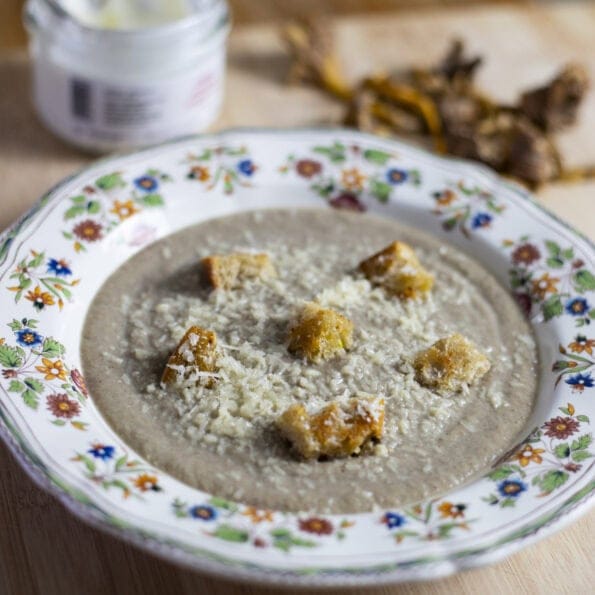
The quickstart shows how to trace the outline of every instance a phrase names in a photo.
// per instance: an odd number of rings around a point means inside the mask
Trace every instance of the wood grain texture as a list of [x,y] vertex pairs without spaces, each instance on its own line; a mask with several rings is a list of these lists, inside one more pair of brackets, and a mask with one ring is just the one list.
[[[236,24],[276,22],[288,19],[304,17],[321,12],[335,15],[384,12],[417,7],[437,7],[480,4],[514,4],[529,3],[533,0],[323,0],[256,0],[227,0]],[[0,0],[0,48],[11,48],[24,46],[26,42],[26,33],[23,25],[22,12],[25,0]]]
[[[279,591],[209,579],[160,560],[85,525],[63,509],[61,505],[34,485],[0,444],[0,594],[76,595],[80,593],[252,595]],[[548,6],[544,9],[481,8],[470,10],[451,9],[438,11],[404,12],[394,16],[346,18],[339,21],[338,38],[343,62],[354,77],[369,70],[435,60],[452,34],[464,35],[474,48],[487,54],[487,63],[480,84],[504,98],[512,98],[519,88],[547,77],[566,59],[584,59],[595,81],[595,7],[586,3]],[[25,211],[40,194],[64,176],[89,162],[91,158],[61,143],[40,126],[29,104],[28,61],[22,52],[0,54],[0,230]],[[591,594],[595,577],[591,557],[595,542],[595,511],[576,524],[498,564],[431,583],[378,588],[358,592],[382,595],[501,594]],[[241,125],[289,126],[326,124],[339,121],[341,108],[314,90],[282,86],[287,65],[274,29],[265,25],[237,28],[231,39],[226,106],[216,128]],[[548,187],[538,195],[543,203],[593,238],[595,234],[595,183]],[[568,161],[575,164],[595,162],[595,99],[591,93],[578,128],[564,135],[561,142]]]

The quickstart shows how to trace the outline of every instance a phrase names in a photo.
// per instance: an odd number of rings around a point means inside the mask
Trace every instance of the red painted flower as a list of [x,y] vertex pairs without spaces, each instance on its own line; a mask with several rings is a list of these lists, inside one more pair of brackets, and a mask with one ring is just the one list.
[[53,394],[48,396],[46,400],[47,404],[47,408],[55,417],[69,419],[80,414],[80,406],[78,402],[69,398],[67,394]]
[[89,219],[78,223],[73,229],[73,233],[79,238],[84,241],[91,242],[97,241],[102,238],[102,226],[99,224]]
[[530,315],[532,308],[532,301],[530,295],[523,293],[515,293],[514,297],[517,303],[525,315],[528,316]]
[[544,433],[546,436],[561,439],[565,439],[574,434],[579,430],[580,423],[571,417],[563,417],[559,416],[551,419],[542,426],[545,430]]
[[73,369],[70,376],[72,381],[79,390],[84,396],[88,396],[88,391],[86,383],[81,373],[77,369]]
[[572,263],[572,265],[573,269],[577,269],[582,267],[585,264],[583,260],[579,259],[575,259]]
[[302,531],[319,535],[330,535],[333,531],[333,527],[332,523],[325,519],[316,517],[312,517],[307,519],[299,520],[299,527]]
[[317,161],[309,159],[301,159],[296,164],[296,170],[299,175],[305,178],[311,178],[318,174],[322,171],[322,164]]
[[517,247],[512,253],[511,257],[514,264],[521,264],[530,265],[541,257],[539,250],[533,245],[529,243],[525,243]]
[[565,465],[564,464],[564,469],[572,473],[578,472],[582,467],[582,465],[570,462]]
[[366,208],[355,195],[349,192],[344,192],[329,201],[330,205],[335,208],[349,210],[359,212],[364,212]]

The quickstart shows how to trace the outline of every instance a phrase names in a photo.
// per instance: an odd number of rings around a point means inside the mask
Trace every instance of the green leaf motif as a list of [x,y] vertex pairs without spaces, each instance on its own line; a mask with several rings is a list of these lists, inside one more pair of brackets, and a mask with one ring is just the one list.
[[25,385],[21,382],[13,379],[10,383],[8,389],[9,392],[15,392],[19,393],[26,389]]
[[65,220],[69,220],[74,218],[84,213],[85,211],[85,207],[83,206],[75,205],[66,210],[64,214],[64,218]]
[[61,427],[65,425],[66,425],[66,421],[60,419],[56,419],[51,422],[54,425]]
[[363,153],[363,157],[368,161],[375,164],[382,165],[386,165],[386,164],[392,156],[391,154],[380,150],[374,149],[366,149]]
[[0,345],[0,365],[6,368],[17,368],[21,365],[23,360],[22,357],[24,354],[23,350],[19,348],[6,345]]
[[121,174],[116,172],[117,173],[108,174],[103,176],[99,178],[95,181],[96,186],[103,190],[110,190],[119,187],[125,186],[125,183],[121,176]]
[[25,382],[26,386],[33,391],[37,393],[40,393],[44,391],[44,385],[38,380],[33,378],[29,378],[25,380]]
[[291,537],[291,544],[295,546],[312,548],[317,546],[317,543],[311,540],[301,538],[297,537]]
[[86,202],[86,197],[83,195],[78,195],[74,197],[71,197],[71,199],[70,199],[73,203],[78,205],[83,204]]
[[561,268],[564,266],[564,262],[561,258],[557,257],[551,257],[547,259],[546,264],[551,268]]
[[595,276],[589,271],[585,269],[576,272],[574,276],[574,283],[578,291],[583,292],[595,290]]
[[42,354],[44,357],[51,358],[59,357],[63,355],[65,351],[64,346],[59,342],[52,338],[46,338],[42,345]]
[[213,496],[209,499],[208,503],[214,507],[233,512],[237,511],[238,506],[234,503],[222,498]]
[[560,256],[561,251],[560,246],[555,242],[550,240],[546,240],[545,243],[546,248],[550,256],[555,258]]
[[580,450],[572,453],[572,457],[571,457],[574,462],[580,462],[587,459],[592,457],[593,455],[585,450]]
[[[562,360],[557,360],[552,366],[552,371],[556,372],[557,371],[562,371],[568,369],[570,366],[570,362]],[[565,412],[568,415],[567,409]]]
[[546,321],[561,315],[563,312],[563,305],[561,299],[559,295],[555,294],[546,300],[542,305],[542,310],[544,317]]
[[387,183],[377,179],[372,179],[370,183],[370,191],[380,202],[384,203],[388,202],[392,189],[390,185]]
[[89,472],[93,474],[96,470],[96,466],[94,460],[86,455],[82,454],[78,455],[80,460],[83,462],[86,468]]
[[151,207],[164,206],[164,201],[161,195],[157,194],[147,194],[140,199],[141,203],[145,206]]
[[512,498],[504,498],[501,502],[500,504],[501,508],[514,507],[515,507],[516,502],[517,501]]
[[573,248],[567,248],[569,249],[562,250],[561,253],[562,257],[566,260],[570,260],[574,258],[574,252]]
[[570,478],[567,472],[556,470],[554,471],[550,471],[541,476],[536,477],[533,483],[539,486],[543,493],[548,494],[560,487]]
[[573,451],[581,450],[585,450],[591,445],[592,441],[592,434],[588,434],[581,436],[576,440],[571,443],[570,449]]
[[496,481],[504,479],[510,476],[514,471],[510,466],[502,466],[491,472],[488,476],[491,480]]
[[567,443],[563,443],[556,446],[553,451],[556,457],[561,459],[566,458],[570,455],[570,447]]
[[46,253],[42,252],[37,254],[29,261],[28,266],[30,268],[35,268],[41,265],[45,257],[45,254]]
[[21,330],[22,330],[23,326],[21,322],[15,319],[13,319],[13,321],[7,325],[15,332]]
[[456,216],[451,218],[444,220],[442,224],[443,228],[447,231],[449,231],[453,230],[456,226],[458,222],[458,218]]
[[25,405],[35,410],[38,408],[39,402],[39,398],[36,392],[28,389],[22,393],[22,397]]
[[125,494],[129,493],[130,489],[128,485],[123,481],[119,479],[113,479],[109,481],[104,481],[102,484],[105,489],[109,489],[111,487],[116,487],[122,490]]
[[324,155],[329,158],[330,161],[334,163],[339,163],[344,162],[346,158],[345,151],[345,147],[342,143],[336,142],[330,147],[317,146],[312,150],[316,153]]
[[87,205],[87,209],[88,213],[92,214],[96,214],[100,212],[101,208],[101,204],[97,201],[90,201]]
[[126,463],[128,458],[127,454],[124,454],[116,460],[115,465],[115,467],[116,471],[120,470]]
[[249,534],[247,531],[243,530],[224,524],[217,527],[213,533],[214,536],[226,541],[238,543],[243,543],[247,542],[249,538]]
[[590,420],[588,416],[584,415],[578,415],[577,414],[576,419],[581,422],[590,423]]

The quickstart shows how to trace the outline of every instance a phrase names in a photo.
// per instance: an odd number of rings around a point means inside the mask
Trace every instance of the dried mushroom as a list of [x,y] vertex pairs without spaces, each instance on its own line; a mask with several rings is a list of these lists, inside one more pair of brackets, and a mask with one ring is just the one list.
[[196,326],[190,326],[169,358],[162,375],[161,381],[166,384],[190,384],[203,385],[210,388],[215,384],[217,368],[216,361],[216,352],[217,338],[215,332]]
[[362,449],[371,441],[381,440],[384,424],[384,399],[371,397],[359,399],[354,398],[343,404],[336,402],[331,403],[315,414],[309,414],[303,404],[293,404],[277,420],[276,425],[282,436],[290,442],[294,450],[304,459],[331,458],[345,457],[361,453]]
[[359,268],[370,281],[371,283],[382,287],[389,293],[403,299],[417,298],[429,292],[433,286],[434,278],[421,264],[413,248],[404,242],[395,241],[381,251],[373,255],[359,264]]
[[584,67],[576,64],[569,64],[554,78],[545,86],[523,93],[520,100],[520,108],[524,114],[540,128],[548,132],[557,131],[575,124],[578,113],[578,109],[589,87],[588,75]]
[[562,161],[554,141],[548,134],[575,124],[579,107],[589,87],[588,77],[584,67],[574,64],[567,65],[547,85],[522,93],[516,105],[505,105],[487,96],[479,90],[474,81],[475,75],[482,64],[481,56],[467,56],[462,40],[453,41],[444,58],[433,68],[412,68],[408,71],[390,76],[366,77],[352,88],[348,85],[335,56],[330,28],[325,21],[314,20],[288,26],[284,36],[293,59],[292,73],[298,80],[316,85],[349,105],[345,123],[359,129],[384,135],[394,133],[408,135],[421,141],[430,138],[436,151],[480,161],[533,187],[555,180],[573,181],[595,176],[595,166],[567,170]]
[[263,279],[268,277],[275,276],[276,272],[268,254],[235,253],[227,255],[211,255],[202,259],[203,272],[207,281],[213,288],[227,290],[240,288],[247,279]]
[[479,350],[475,344],[462,335],[456,333],[450,336],[437,341],[427,349],[417,354],[413,363],[416,375],[416,380],[422,385],[440,392],[456,392],[482,378],[489,370],[491,366],[489,359]]
[[298,318],[292,325],[289,331],[288,352],[307,359],[312,362],[328,359],[352,347],[353,324],[349,319],[332,309],[323,308],[315,303],[307,303],[303,308]]

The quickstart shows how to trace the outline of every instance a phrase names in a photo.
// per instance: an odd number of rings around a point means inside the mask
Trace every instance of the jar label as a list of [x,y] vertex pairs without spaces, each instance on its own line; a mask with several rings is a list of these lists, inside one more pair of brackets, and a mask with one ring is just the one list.
[[175,76],[162,77],[143,83],[122,83],[94,78],[84,73],[72,72],[41,55],[37,56],[34,75],[36,105],[48,127],[74,143],[92,148],[106,149],[147,145],[178,136],[202,131],[211,123],[218,113],[222,98],[224,59],[222,51],[205,57],[199,65]]

